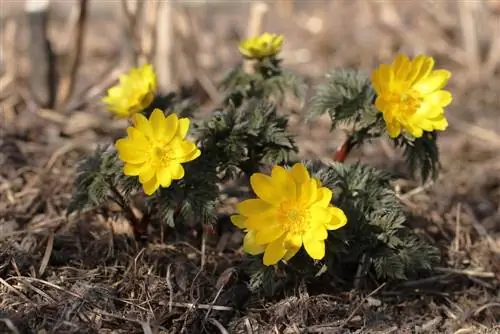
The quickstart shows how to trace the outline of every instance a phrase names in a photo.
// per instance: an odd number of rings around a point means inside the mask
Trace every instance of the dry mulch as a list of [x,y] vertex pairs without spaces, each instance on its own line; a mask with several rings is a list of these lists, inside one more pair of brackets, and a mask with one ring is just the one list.
[[[109,116],[95,107],[62,117],[54,112],[35,109],[23,92],[12,91],[15,108],[10,100],[0,127],[0,303],[0,332],[25,333],[372,333],[499,333],[500,305],[500,127],[498,120],[500,81],[492,79],[481,85],[465,89],[462,85],[451,111],[450,129],[439,139],[443,167],[440,179],[433,184],[420,185],[411,179],[401,161],[399,153],[384,143],[370,144],[352,154],[350,161],[361,160],[396,173],[400,178],[394,184],[414,218],[411,223],[416,232],[441,249],[443,262],[430,277],[383,286],[378,290],[348,291],[337,288],[318,292],[307,282],[299,282],[281,295],[266,299],[250,294],[242,270],[246,258],[239,249],[242,233],[233,230],[204,237],[196,230],[177,235],[169,229],[161,232],[174,235],[168,243],[157,238],[144,247],[129,239],[130,229],[116,208],[66,217],[65,210],[71,194],[75,165],[98,144],[110,142],[122,128],[122,124],[108,122]],[[296,116],[292,116],[292,131],[297,132],[301,153],[306,157],[330,157],[338,142],[338,136],[328,133],[329,123],[323,119],[310,127],[301,124]],[[322,64],[310,71],[311,64],[295,67],[304,73],[319,73],[332,63]],[[352,64],[351,55],[338,52],[335,65]],[[94,51],[101,62],[110,55]],[[290,42],[300,45],[300,33]],[[96,50],[104,44],[98,38]],[[310,77],[310,82],[318,82],[318,77]],[[153,236],[161,235],[159,231],[150,231]],[[479,107],[482,113],[471,113]]]

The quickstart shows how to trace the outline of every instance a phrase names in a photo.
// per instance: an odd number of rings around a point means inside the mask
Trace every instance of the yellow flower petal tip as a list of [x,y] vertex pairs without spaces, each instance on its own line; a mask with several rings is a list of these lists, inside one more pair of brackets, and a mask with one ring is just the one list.
[[154,99],[157,89],[157,81],[155,73],[151,64],[146,64],[138,68],[133,68],[128,72],[122,75],[118,84],[108,89],[107,94],[101,101],[106,105],[108,110],[121,118],[126,118],[142,111],[150,105]]
[[396,139],[403,131],[418,139],[425,132],[446,130],[448,124],[445,115],[444,108],[452,102],[452,95],[449,91],[443,90],[451,76],[451,72],[444,70],[434,70],[435,61],[431,56],[421,55],[411,59],[402,54],[398,54],[391,64],[382,64],[370,74],[372,85],[377,95],[375,106],[383,115],[389,136]]
[[237,206],[237,214],[231,217],[232,223],[246,232],[243,246],[243,250],[252,255],[264,253],[263,260],[264,265],[273,265],[282,260],[290,260],[303,246],[309,256],[317,261],[325,257],[325,241],[328,236],[328,230],[335,230],[344,226],[347,222],[347,218],[343,211],[331,204],[332,190],[322,186],[318,179],[312,178],[303,164],[297,163],[290,169],[286,169],[280,166],[274,166],[270,175],[258,173],[253,174],[250,179],[251,186],[257,197],[240,202]]
[[178,180],[184,178],[184,169],[182,164],[196,159],[201,153],[196,144],[185,139],[190,120],[186,118],[180,118],[174,113],[167,116],[159,109],[155,109],[148,119],[141,114],[135,114],[134,119],[134,125],[127,129],[128,136],[116,141],[115,146],[119,157],[124,163],[124,174],[130,176],[138,176],[144,191],[148,196],[155,193],[159,187],[169,187],[174,180]]
[[260,59],[277,55],[281,50],[282,45],[284,40],[284,36],[275,34],[267,33],[263,33],[263,34],[245,39],[239,43],[239,50],[242,55],[247,58],[252,59]]

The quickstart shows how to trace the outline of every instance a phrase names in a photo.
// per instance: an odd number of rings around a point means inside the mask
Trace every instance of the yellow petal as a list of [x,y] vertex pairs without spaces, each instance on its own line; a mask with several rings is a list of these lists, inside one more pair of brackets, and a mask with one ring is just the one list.
[[320,226],[327,223],[331,220],[332,216],[331,217],[332,213],[328,208],[317,205],[315,204],[310,207],[311,221],[314,226],[318,225]]
[[147,195],[149,196],[153,194],[159,187],[159,183],[156,177],[153,177],[152,179],[145,183],[143,183],[143,189],[146,194]]
[[267,266],[276,264],[276,263],[282,259],[287,252],[287,249],[284,247],[282,239],[278,239],[266,247],[263,259],[263,263]]
[[423,80],[416,82],[413,88],[419,92],[424,95],[442,89],[446,85],[449,80],[451,76],[451,72],[444,70],[434,70]]
[[412,135],[413,137],[418,138],[422,137],[423,133],[423,129],[417,125],[409,124],[406,126],[406,131]]
[[304,243],[309,240],[323,240],[327,239],[328,235],[328,233],[324,223],[321,224],[315,225],[314,225],[308,230],[306,232],[303,237],[303,241]]
[[323,259],[325,255],[325,242],[322,240],[307,239],[309,240],[304,240],[304,247],[306,251],[312,259],[319,260]]
[[249,230],[247,234],[245,236],[243,242],[243,251],[251,255],[257,255],[263,253],[265,250],[265,246],[257,244],[255,241],[255,231],[251,230]]
[[270,204],[276,205],[280,203],[287,195],[283,193],[283,189],[281,189],[274,183],[272,178],[266,175],[259,173],[254,173],[250,178],[250,183],[255,194],[261,199]]
[[332,219],[325,225],[326,229],[331,230],[335,230],[340,228],[347,224],[347,218],[344,212],[344,211],[339,208],[331,206],[329,209],[332,215]]
[[178,164],[174,163],[169,166],[171,177],[172,175],[172,179],[177,180],[179,180],[183,178],[185,173],[184,169],[181,164]]
[[119,139],[115,144],[118,154],[119,158],[123,161],[129,163],[137,164],[144,163],[148,157],[141,151],[136,149],[133,144],[129,140],[123,139]]
[[155,171],[150,165],[146,164],[145,163],[144,167],[139,175],[139,179],[140,183],[144,183],[149,181],[153,178],[154,178],[156,179],[155,175]]
[[126,163],[125,162],[123,171],[124,175],[131,176],[137,176],[142,173],[142,172],[145,167],[145,165],[143,164],[136,164]]
[[135,128],[148,138],[153,138],[153,132],[151,126],[149,122],[144,115],[140,114],[141,113],[136,113],[133,117],[134,122],[135,124]]
[[247,216],[258,215],[270,210],[271,208],[272,210],[272,206],[264,201],[260,199],[249,199],[244,201],[243,201],[238,204],[237,207],[238,212],[243,215],[249,217]]
[[300,248],[302,245],[302,235],[298,234],[287,233],[284,240],[285,246],[288,248]]
[[230,218],[231,222],[237,227],[241,229],[242,229],[246,228],[245,223],[245,222],[247,218],[241,215],[232,215]]
[[183,139],[185,138],[188,132],[190,124],[190,120],[187,118],[181,118],[178,120],[179,124],[178,122],[177,136],[178,136]]
[[287,248],[287,251],[283,257],[284,260],[288,261],[293,257],[297,254],[296,253],[300,250],[300,246],[299,248]]
[[313,203],[317,200],[317,191],[318,189],[314,180],[313,179],[309,179],[309,181],[305,183],[302,184],[300,188],[300,201],[305,205],[309,205]]
[[426,101],[424,101],[419,108],[414,116],[421,116],[428,119],[433,118],[440,116],[444,114],[444,110],[443,107],[433,104],[429,103]]
[[[198,157],[201,153],[197,146],[193,143],[188,141],[183,141],[178,144],[178,150],[176,153],[176,159],[179,159],[180,162],[188,162],[193,160]],[[177,141],[178,136],[177,138],[172,141]]]
[[290,173],[296,184],[299,185],[306,182],[310,179],[309,173],[305,166],[301,163],[297,163],[293,165],[293,166]]
[[441,115],[431,120],[433,125],[433,127],[435,130],[444,131],[448,126],[448,122],[444,115]]
[[246,227],[250,229],[260,230],[263,229],[267,228],[267,227],[276,223],[276,215],[274,211],[271,210],[267,212],[262,214],[249,216],[246,221]]
[[176,138],[179,122],[178,123],[178,118],[177,114],[173,113],[171,113],[166,117],[165,122],[165,135],[163,139],[165,144],[167,144],[171,142],[173,138]]
[[152,130],[154,137],[156,140],[160,140],[164,138],[166,134],[166,125],[164,113],[159,109],[154,109],[154,110],[151,115],[149,121],[151,125]]
[[427,78],[430,73],[431,72],[435,62],[433,58],[428,56],[422,55],[418,55],[413,62],[411,74],[409,76],[411,82],[415,85],[420,81]]
[[395,138],[399,136],[401,132],[401,127],[399,122],[395,121],[394,122],[388,123],[386,124],[388,133],[391,138]]
[[325,187],[322,187],[318,189],[317,194],[317,198],[316,205],[323,207],[328,207],[328,206],[330,203],[333,195],[331,190]]
[[278,224],[273,224],[275,225],[266,226],[265,228],[261,229],[256,232],[256,242],[259,244],[267,244],[272,242],[283,236],[284,232],[283,227]]
[[450,92],[442,90],[438,90],[440,91],[435,91],[425,96],[425,101],[432,104],[436,106],[445,107],[449,105],[452,101],[452,96]]
[[160,169],[157,174],[158,181],[161,186],[165,188],[170,187],[170,186],[172,182],[172,178],[171,169],[167,167],[164,167]]
[[271,173],[271,176],[276,186],[280,188],[283,193],[287,195],[287,198],[291,198],[296,199],[296,185],[290,173],[281,166],[274,166]]

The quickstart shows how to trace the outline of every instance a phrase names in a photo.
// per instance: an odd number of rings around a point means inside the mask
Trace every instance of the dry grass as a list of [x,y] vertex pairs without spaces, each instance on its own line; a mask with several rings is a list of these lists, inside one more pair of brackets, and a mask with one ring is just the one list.
[[[48,30],[58,59],[63,61],[63,107],[40,109],[25,87],[29,76],[27,21],[17,9],[8,12],[2,28],[0,98],[0,332],[25,333],[417,333],[499,333],[500,310],[500,117],[500,68],[498,56],[500,20],[498,1],[422,2],[315,1],[310,4],[285,0],[270,4],[263,29],[284,33],[288,37],[283,54],[287,65],[306,75],[310,83],[317,82],[327,67],[354,66],[368,70],[380,61],[387,61],[398,49],[409,53],[426,52],[436,56],[440,66],[453,70],[452,88],[457,98],[449,109],[450,129],[440,137],[443,171],[437,183],[418,187],[401,168],[398,152],[382,142],[356,151],[350,159],[361,158],[374,165],[389,169],[401,177],[394,185],[413,216],[412,228],[440,248],[445,260],[431,277],[381,287],[375,291],[346,291],[330,287],[320,291],[305,281],[266,302],[248,291],[241,270],[245,259],[239,248],[241,234],[232,230],[213,235],[194,230],[181,235],[168,229],[168,244],[156,238],[143,249],[126,238],[130,228],[115,208],[68,217],[64,214],[71,192],[76,163],[98,144],[111,141],[124,126],[113,122],[97,101],[126,63],[121,50],[126,35],[138,30],[133,16],[121,21],[110,7],[90,8],[87,13],[70,15],[69,24],[77,24],[75,29],[66,29],[66,16],[54,9]],[[188,86],[207,109],[218,97],[213,85],[222,71],[238,59],[235,41],[246,33],[247,6],[213,4],[170,8],[173,21],[154,32],[155,19],[149,15],[140,33],[146,39],[131,39],[133,63],[166,53],[171,60],[162,70],[164,86]],[[336,134],[328,134],[328,124],[320,122],[311,128],[300,124],[294,115],[292,121],[304,156],[329,157],[340,141]],[[161,50],[155,53],[153,39],[171,28],[173,40],[160,42]],[[82,34],[81,43],[65,43]],[[12,9],[15,1],[4,1]]]

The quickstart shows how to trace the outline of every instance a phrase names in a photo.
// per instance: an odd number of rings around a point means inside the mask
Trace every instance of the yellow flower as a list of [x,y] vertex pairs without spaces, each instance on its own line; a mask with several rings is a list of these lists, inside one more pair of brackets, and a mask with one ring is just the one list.
[[303,245],[310,257],[318,260],[323,258],[325,254],[325,240],[328,236],[327,230],[334,230],[344,226],[347,222],[346,216],[342,210],[331,205],[332,193],[328,188],[322,187],[319,181],[311,177],[303,164],[297,163],[289,171],[277,165],[272,169],[271,176],[259,173],[253,174],[250,179],[251,187],[259,198],[246,200],[237,205],[238,214],[231,217],[233,224],[247,232],[244,239],[244,251],[253,255],[264,253],[263,261],[265,265],[272,265],[283,259],[288,260],[294,256]]
[[452,99],[451,93],[442,89],[447,83],[451,76],[451,72],[444,70],[432,70],[435,62],[432,57],[421,55],[412,60],[400,53],[391,64],[381,64],[372,74],[372,84],[377,94],[375,105],[383,115],[389,135],[393,138],[398,137],[403,129],[415,138],[422,137],[423,131],[446,130],[448,123],[444,113],[444,108],[451,103]]
[[239,50],[241,54],[248,58],[253,59],[260,59],[266,57],[273,56],[280,52],[284,39],[284,35],[280,35],[265,33],[259,36],[247,38],[239,43]]
[[160,187],[170,187],[172,180],[178,180],[184,178],[184,170],[181,164],[191,161],[200,156],[201,152],[193,142],[185,140],[190,122],[188,118],[180,118],[174,113],[167,116],[159,109],[155,109],[149,119],[139,113],[134,115],[135,125],[127,128],[128,137],[117,140],[115,145],[120,159],[124,162],[124,174],[130,176],[139,176],[139,180],[143,187],[144,191],[147,195],[151,195]]
[[108,110],[120,117],[125,118],[141,111],[148,107],[152,102],[156,93],[157,85],[155,72],[154,71],[152,65],[147,64],[137,68],[133,68],[127,73],[120,76],[120,83],[117,85],[109,89],[106,96],[101,101],[107,104]]

